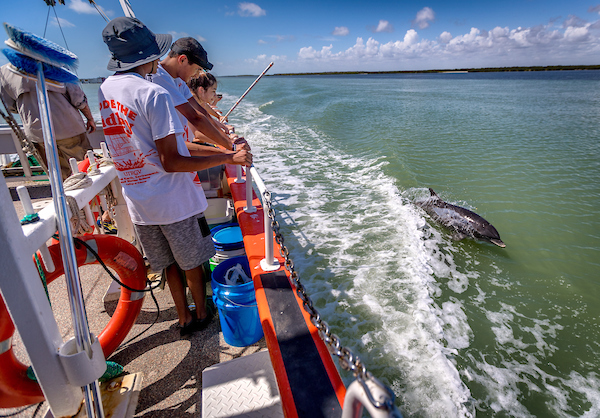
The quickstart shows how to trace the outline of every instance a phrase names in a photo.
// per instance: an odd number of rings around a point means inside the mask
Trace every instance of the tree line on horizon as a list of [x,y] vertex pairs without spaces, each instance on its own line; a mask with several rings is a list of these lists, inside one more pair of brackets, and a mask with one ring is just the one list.
[[434,73],[463,72],[518,72],[535,71],[562,71],[585,70],[600,70],[600,65],[556,65],[552,66],[523,66],[501,67],[471,68],[449,69],[420,70],[376,71],[337,71],[327,72],[281,73],[270,75],[273,76],[304,75],[335,75],[358,74],[411,74]]

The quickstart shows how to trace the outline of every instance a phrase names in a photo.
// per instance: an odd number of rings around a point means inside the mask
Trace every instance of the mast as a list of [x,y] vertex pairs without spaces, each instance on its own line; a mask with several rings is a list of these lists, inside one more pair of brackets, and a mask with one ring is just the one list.
[[126,17],[136,18],[132,8],[130,3],[129,0],[119,0],[120,3],[124,13]]

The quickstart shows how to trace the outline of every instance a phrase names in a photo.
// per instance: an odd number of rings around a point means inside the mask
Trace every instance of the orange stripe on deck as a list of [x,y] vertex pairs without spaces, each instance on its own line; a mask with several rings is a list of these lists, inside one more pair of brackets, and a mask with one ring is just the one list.
[[[243,212],[246,205],[246,183],[235,183],[236,176],[236,167],[232,165],[226,165],[226,175],[234,202],[236,213],[242,234],[253,278],[258,308],[265,337],[281,395],[284,413],[287,418],[299,417],[295,404],[281,350],[278,342],[265,291],[260,275],[265,273],[260,266],[260,262],[264,257],[264,216],[262,206],[260,201],[254,192],[252,201],[257,210],[253,213]],[[343,405],[346,389],[330,354],[327,348],[319,336],[316,327],[311,323],[309,314],[304,310],[302,302],[295,292],[295,287],[291,284],[296,301],[302,313],[311,336],[320,356],[340,406]],[[284,271],[289,280],[289,273],[285,271],[283,258],[279,254],[280,248],[278,244],[273,242],[275,257],[282,267],[277,271]]]

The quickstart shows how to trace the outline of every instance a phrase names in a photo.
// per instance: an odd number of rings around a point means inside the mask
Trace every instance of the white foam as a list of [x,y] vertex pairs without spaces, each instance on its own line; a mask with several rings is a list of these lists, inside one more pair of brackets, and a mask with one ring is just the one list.
[[457,272],[451,254],[440,251],[437,245],[444,240],[437,230],[427,229],[423,216],[396,188],[392,179],[383,174],[384,161],[376,158],[354,158],[331,146],[325,136],[292,122],[261,116],[256,107],[247,104],[239,110],[244,120],[254,120],[240,128],[253,146],[255,165],[274,197],[277,210],[283,210],[289,228],[281,228],[299,239],[286,241],[302,280],[322,314],[347,347],[351,347],[365,362],[369,370],[396,389],[404,411],[432,416],[472,416],[473,412],[469,406],[470,392],[462,381],[453,361],[457,349],[467,347],[472,334],[460,301],[454,300],[439,307],[434,300],[442,292],[434,276],[450,277],[449,285],[461,292],[467,287],[469,276]]

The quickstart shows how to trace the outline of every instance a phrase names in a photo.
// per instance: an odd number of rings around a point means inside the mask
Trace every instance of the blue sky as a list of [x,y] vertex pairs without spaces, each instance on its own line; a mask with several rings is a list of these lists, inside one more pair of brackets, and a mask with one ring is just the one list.
[[[268,74],[295,72],[412,70],[544,65],[600,64],[600,3],[579,0],[427,1],[357,1],[351,0],[257,1],[147,0],[130,0],[137,17],[156,33],[171,33],[174,37],[193,36],[202,42],[218,75],[259,74],[272,60],[275,64]],[[110,55],[100,36],[106,22],[87,0],[66,0],[66,5],[58,5],[52,10],[41,0],[4,1],[1,9],[1,20],[43,36],[49,10],[50,17],[45,37],[65,46],[54,12],[58,15],[68,48],[79,56],[80,62],[79,77],[106,76],[110,74],[105,68]],[[96,0],[108,18],[124,15],[118,0]],[[0,64],[7,62],[2,55]]]

